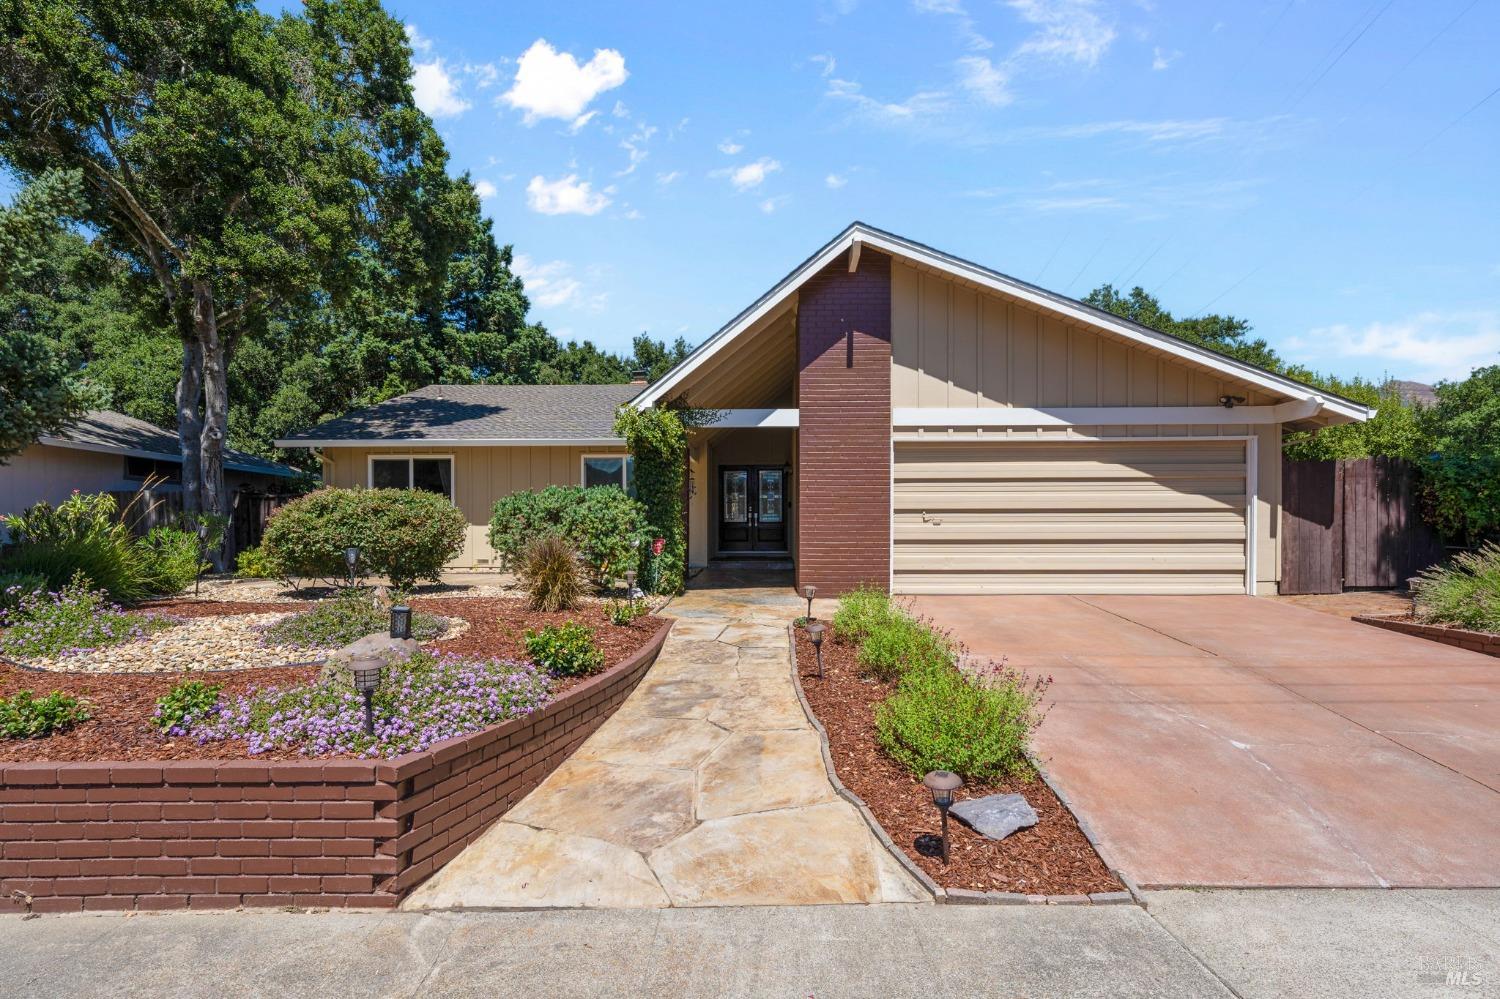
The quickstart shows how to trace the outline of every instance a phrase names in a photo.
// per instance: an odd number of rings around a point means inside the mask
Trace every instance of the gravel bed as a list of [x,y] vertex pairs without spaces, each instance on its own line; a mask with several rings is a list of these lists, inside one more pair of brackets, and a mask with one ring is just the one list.
[[80,655],[20,660],[19,664],[33,669],[75,673],[174,673],[214,670],[238,670],[309,663],[320,657],[320,652],[279,645],[262,645],[261,629],[291,615],[285,612],[195,617],[141,640],[103,647]]

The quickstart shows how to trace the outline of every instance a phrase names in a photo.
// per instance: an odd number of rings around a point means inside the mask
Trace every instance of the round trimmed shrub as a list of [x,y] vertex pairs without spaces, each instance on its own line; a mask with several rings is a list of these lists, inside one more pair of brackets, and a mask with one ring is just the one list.
[[529,542],[548,534],[561,536],[577,551],[594,582],[607,585],[635,566],[649,541],[645,506],[615,486],[578,487],[550,486],[540,491],[521,491],[499,499],[494,505],[489,534],[490,543],[510,567],[517,567]]
[[464,515],[444,496],[419,490],[395,489],[346,489],[330,487],[315,491],[282,507],[269,522],[262,538],[261,553],[291,579],[315,577],[338,581],[347,574],[343,551],[350,546],[360,548],[359,572],[384,576],[398,589],[410,588],[420,579],[437,581],[444,566],[462,550],[466,526]]

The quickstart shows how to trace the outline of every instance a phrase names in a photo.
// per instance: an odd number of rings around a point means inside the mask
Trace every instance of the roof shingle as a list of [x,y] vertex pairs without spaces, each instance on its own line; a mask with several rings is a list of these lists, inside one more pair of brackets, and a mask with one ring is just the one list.
[[[67,448],[147,455],[171,461],[182,460],[177,433],[115,411],[97,410],[88,412],[60,433],[41,437],[39,443]],[[291,467],[227,447],[224,451],[224,466],[232,470],[285,477],[295,476],[299,473]]]
[[612,430],[617,409],[642,391],[640,385],[612,384],[608,385],[432,385],[318,425],[277,442],[279,446],[314,446],[323,441],[351,442],[556,441],[594,442],[618,439]]

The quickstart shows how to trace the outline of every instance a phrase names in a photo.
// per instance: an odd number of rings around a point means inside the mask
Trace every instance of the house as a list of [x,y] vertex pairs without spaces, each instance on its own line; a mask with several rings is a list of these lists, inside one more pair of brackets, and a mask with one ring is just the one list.
[[277,443],[323,448],[325,481],[342,485],[409,485],[448,493],[470,518],[470,538],[459,564],[486,565],[495,559],[483,538],[490,504],[509,491],[558,483],[629,482],[629,461],[610,429],[617,406],[685,405],[715,411],[717,419],[690,439],[689,562],[753,558],[792,560],[799,585],[814,584],[827,596],[867,582],[905,593],[1274,593],[1280,572],[1280,439],[1283,431],[1369,419],[1367,407],[1175,338],[888,232],[857,222],[832,239],[651,386],[432,386]]
[[[155,492],[180,491],[181,459],[177,434],[118,412],[99,410],[88,412],[61,433],[40,437],[36,443],[0,467],[0,511],[14,512],[43,501],[57,505],[74,492],[135,492],[149,479],[156,480]],[[226,487],[232,492],[243,490],[265,492],[277,490],[299,475],[295,468],[230,449],[224,459]]]

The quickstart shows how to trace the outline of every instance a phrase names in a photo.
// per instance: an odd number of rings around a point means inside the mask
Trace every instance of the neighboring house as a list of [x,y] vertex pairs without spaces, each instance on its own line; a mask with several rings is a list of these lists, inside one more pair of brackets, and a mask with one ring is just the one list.
[[859,222],[837,236],[654,384],[642,386],[432,386],[277,443],[324,448],[324,477],[329,483],[414,485],[452,495],[473,525],[460,565],[484,565],[495,558],[483,538],[490,504],[510,491],[555,483],[628,481],[623,445],[610,431],[616,406],[679,404],[720,411],[716,424],[692,434],[690,442],[689,562],[699,566],[720,557],[792,559],[799,585],[815,584],[827,596],[866,582],[906,593],[1274,593],[1279,575],[1281,432],[1368,419],[1370,409]]
[[[177,434],[115,411],[90,411],[62,433],[40,437],[39,441],[0,467],[0,512],[16,512],[43,500],[57,505],[74,492],[135,492],[149,477],[160,481],[154,488],[162,493],[180,490],[181,460]],[[291,467],[230,449],[224,459],[226,487],[232,492],[243,489],[262,492],[275,490],[300,474]]]

